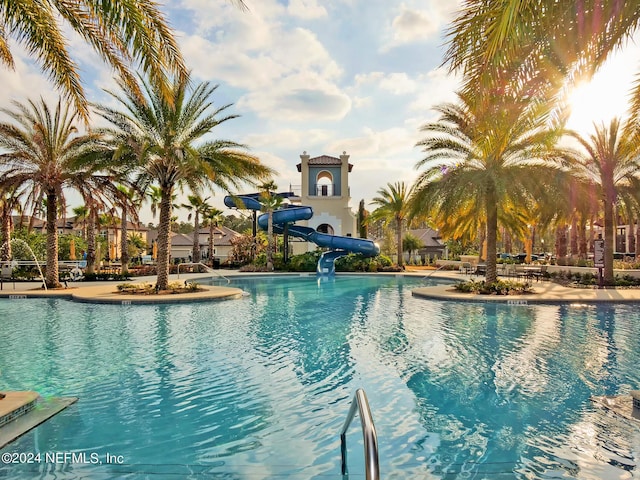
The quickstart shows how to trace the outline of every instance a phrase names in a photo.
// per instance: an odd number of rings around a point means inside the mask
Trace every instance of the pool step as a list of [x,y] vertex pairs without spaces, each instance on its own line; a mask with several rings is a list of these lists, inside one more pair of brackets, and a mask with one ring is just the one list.
[[18,391],[16,392],[1,392],[4,397],[0,399],[0,448],[1,448],[42,423],[77,401],[78,397],[61,397],[44,399],[35,391]]
[[37,392],[31,391],[24,391],[20,392],[12,392],[2,393],[3,398],[0,398],[0,427],[10,422],[18,417],[27,413],[35,407],[37,400],[39,396]]

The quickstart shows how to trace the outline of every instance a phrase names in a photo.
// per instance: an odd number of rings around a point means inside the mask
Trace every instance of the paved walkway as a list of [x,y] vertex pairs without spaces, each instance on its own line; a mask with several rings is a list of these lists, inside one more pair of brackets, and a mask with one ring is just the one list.
[[[230,287],[204,287],[208,292],[190,294],[154,296],[140,295],[123,295],[115,293],[118,282],[70,282],[68,289],[44,291],[40,282],[15,282],[4,282],[0,297],[59,297],[88,302],[133,303],[151,303],[214,300],[224,298],[237,298],[243,294],[242,290]],[[565,287],[551,282],[542,281],[533,283],[533,294],[502,296],[473,294],[457,292],[449,285],[444,285],[415,288],[412,295],[419,297],[446,300],[464,301],[515,302],[526,301],[526,303],[577,302],[640,302],[640,289],[602,289]],[[218,276],[230,279],[237,276],[270,276],[274,275],[291,276],[302,275],[306,277],[314,273],[244,273],[236,270],[230,271],[224,270],[215,273],[181,274],[178,280],[175,274],[170,277],[170,281],[207,279]],[[413,272],[376,274],[381,275],[395,276],[399,275],[432,279],[439,278],[459,281],[471,278],[455,271],[422,270]],[[133,278],[130,283],[155,283],[155,276]]]
[[[243,296],[243,291],[237,288],[222,286],[207,286],[203,284],[200,288],[204,291],[179,294],[151,295],[125,295],[117,292],[117,285],[123,282],[104,281],[100,282],[67,282],[68,288],[53,290],[44,290],[41,282],[4,282],[0,291],[0,298],[20,299],[29,298],[52,297],[65,298],[81,302],[127,304],[172,303],[195,302],[239,298]],[[208,279],[217,275],[209,273],[202,274],[181,274],[179,279],[173,274],[169,281],[178,281]],[[156,276],[152,277],[135,277],[129,283],[135,284],[148,283],[155,284]]]
[[[473,294],[454,291],[453,285],[442,285],[430,287],[421,287],[413,290],[413,296],[444,300],[467,301],[512,302],[541,303],[555,303],[627,302],[640,302],[640,289],[624,288],[617,289],[607,288],[600,289],[594,288],[582,288],[566,287],[550,281],[533,282],[533,293],[529,294],[505,296]],[[446,278],[454,281],[479,280],[479,277],[462,274],[457,271],[432,271],[419,272],[423,277],[436,278]]]
[[640,289],[601,289],[565,287],[551,282],[539,282],[533,284],[533,293],[528,294],[504,296],[500,295],[485,295],[456,292],[451,285],[442,285],[430,287],[421,287],[413,290],[413,295],[419,297],[444,300],[467,301],[501,302],[506,303],[512,302],[541,303],[562,303],[569,302],[573,303],[610,302],[640,302]]

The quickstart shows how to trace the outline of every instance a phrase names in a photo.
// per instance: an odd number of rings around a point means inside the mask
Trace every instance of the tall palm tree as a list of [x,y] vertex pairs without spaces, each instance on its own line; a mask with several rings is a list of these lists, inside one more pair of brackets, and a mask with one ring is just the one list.
[[208,248],[209,260],[210,264],[213,268],[214,253],[215,229],[222,220],[222,211],[214,207],[209,206],[209,208],[204,212],[203,217],[203,225],[209,228]]
[[121,275],[128,275],[128,264],[130,260],[129,256],[128,233],[128,224],[130,213],[133,221],[138,222],[138,209],[141,203],[142,197],[139,192],[135,187],[121,184],[116,186],[115,196],[114,199],[116,203],[120,208],[121,212],[120,225],[120,233],[121,241],[120,245]]
[[181,208],[185,208],[190,212],[188,218],[190,221],[193,215],[194,225],[194,230],[192,250],[192,261],[195,263],[199,263],[201,258],[200,249],[199,233],[200,223],[200,216],[206,213],[206,212],[210,207],[207,202],[210,197],[203,198],[199,195],[188,195],[188,203],[181,205]]
[[619,118],[614,118],[607,127],[603,124],[595,125],[595,132],[586,138],[575,132],[571,132],[571,136],[579,142],[586,154],[578,158],[576,172],[583,180],[594,188],[602,202],[602,208],[604,216],[604,282],[609,285],[614,283],[613,265],[615,242],[616,205],[625,202],[637,205],[636,193],[640,185],[638,174],[640,167],[639,157],[640,153],[640,129],[635,121],[622,122]]
[[408,186],[403,182],[388,183],[387,186],[378,190],[378,196],[373,198],[371,203],[378,206],[368,217],[372,220],[382,220],[385,225],[389,225],[391,222],[395,222],[397,248],[398,266],[403,267],[403,225],[411,211],[410,198],[412,194],[412,188]]
[[26,191],[15,188],[11,188],[4,191],[0,191],[0,261],[9,261],[12,257],[11,241],[12,223],[12,211],[22,212],[22,197]]
[[275,190],[278,188],[274,181],[271,180],[264,183],[259,186],[260,191],[259,201],[261,205],[261,210],[267,213],[268,217],[267,232],[267,248],[266,252],[267,258],[267,263],[266,267],[268,271],[274,271],[273,256],[274,245],[273,224],[273,212],[281,206],[283,202],[283,198],[275,194]]
[[112,180],[107,176],[97,175],[97,160],[104,158],[104,149],[99,136],[93,133],[79,135],[75,123],[79,116],[59,100],[53,112],[44,101],[37,103],[29,101],[26,105],[14,101],[15,110],[1,109],[13,121],[0,123],[0,146],[4,151],[0,156],[0,164],[3,168],[3,175],[0,179],[0,188],[16,188],[22,186],[31,189],[34,196],[44,195],[46,202],[46,222],[47,242],[46,281],[47,287],[58,287],[58,234],[56,224],[57,213],[65,201],[65,190],[70,187],[82,192],[92,190],[96,196]]
[[506,96],[496,96],[490,101],[460,92],[458,104],[441,104],[434,109],[441,115],[438,122],[425,124],[421,129],[428,137],[418,143],[427,155],[417,164],[417,168],[425,167],[414,187],[413,208],[415,212],[431,211],[443,234],[459,236],[463,233],[473,233],[482,225],[486,234],[486,281],[490,283],[497,281],[496,256],[498,224],[513,225],[518,223],[518,206],[526,208],[532,199],[543,197],[549,181],[562,174],[558,160],[560,152],[553,148],[560,132],[549,128],[544,106],[534,102],[530,103],[525,97],[510,99]]
[[80,224],[82,227],[82,238],[86,240],[87,232],[87,222],[89,214],[89,208],[85,205],[82,205],[71,208],[75,218],[75,222]]
[[108,131],[115,149],[115,158],[126,159],[139,175],[139,183],[144,190],[151,184],[156,184],[161,190],[160,213],[158,232],[158,265],[157,288],[164,291],[168,286],[170,245],[169,234],[173,196],[176,188],[185,184],[193,193],[198,194],[206,187],[216,186],[223,189],[237,188],[245,181],[255,181],[271,174],[271,170],[254,157],[244,151],[245,146],[229,140],[211,140],[195,145],[203,136],[212,132],[215,127],[237,116],[224,114],[229,105],[212,109],[211,96],[217,87],[205,82],[189,88],[190,77],[186,76],[175,79],[168,101],[158,85],[144,84],[145,96],[141,97],[125,83],[119,82],[123,91],[122,95],[109,92],[124,107],[123,111],[105,106],[97,106],[97,113],[115,126]]

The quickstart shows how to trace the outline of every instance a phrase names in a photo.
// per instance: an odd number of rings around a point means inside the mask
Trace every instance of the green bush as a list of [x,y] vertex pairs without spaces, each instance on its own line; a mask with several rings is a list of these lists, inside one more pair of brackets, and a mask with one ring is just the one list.
[[290,257],[289,263],[286,268],[290,271],[301,272],[312,272],[316,271],[318,261],[322,252],[318,250],[314,251],[308,252]]

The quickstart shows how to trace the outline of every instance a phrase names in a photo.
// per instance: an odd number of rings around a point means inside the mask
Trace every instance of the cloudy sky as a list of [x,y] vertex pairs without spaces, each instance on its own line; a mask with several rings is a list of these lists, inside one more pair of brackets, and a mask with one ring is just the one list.
[[[219,105],[234,103],[228,112],[242,116],[223,125],[210,138],[226,138],[250,145],[252,153],[278,172],[276,182],[282,191],[302,183],[296,168],[301,152],[306,151],[312,156],[349,154],[354,167],[350,180],[353,207],[363,198],[368,202],[385,183],[403,180],[411,183],[417,174],[413,167],[422,155],[415,145],[420,138],[419,126],[435,118],[431,106],[453,100],[458,81],[441,66],[445,44],[444,32],[458,7],[458,0],[247,0],[248,12],[242,12],[225,0],[167,0],[164,8],[177,36],[188,65],[197,80],[219,84],[213,99]],[[17,62],[15,73],[0,68],[0,82],[4,91],[0,103],[37,97],[56,98],[51,86],[17,44],[14,50]],[[114,88],[111,71],[77,38],[70,36],[74,58],[81,63],[83,79],[92,101],[109,102],[102,88]],[[612,82],[629,82],[638,63],[638,48],[621,59],[595,95],[587,91],[583,95],[589,105],[597,97],[603,108],[610,108],[615,102],[606,95],[622,96],[628,85],[613,86]],[[593,111],[580,113],[580,121],[589,125]],[[223,191],[215,191],[214,203],[222,206]],[[152,221],[150,214],[143,212],[143,221]],[[187,212],[177,212],[183,220]]]

